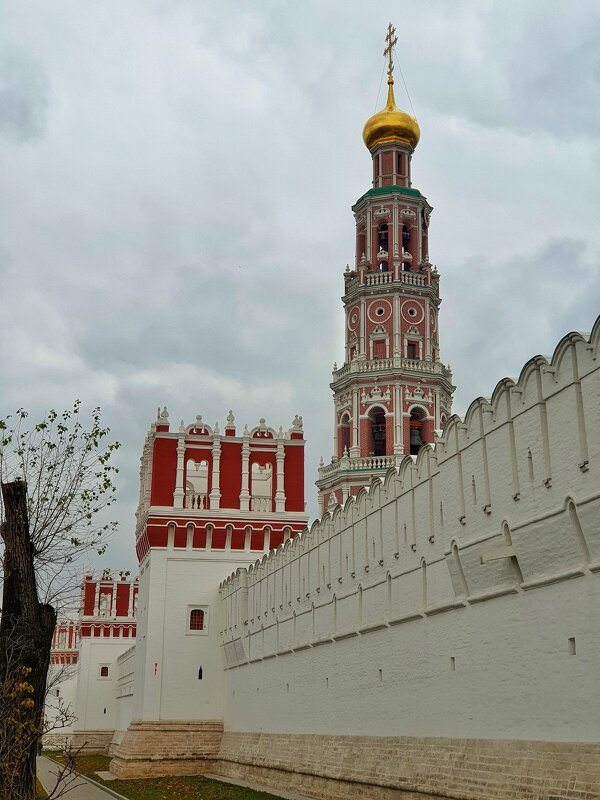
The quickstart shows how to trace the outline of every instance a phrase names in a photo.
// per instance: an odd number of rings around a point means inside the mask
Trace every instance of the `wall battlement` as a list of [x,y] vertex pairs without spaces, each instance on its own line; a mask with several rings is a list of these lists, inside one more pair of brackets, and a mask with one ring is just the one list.
[[600,330],[600,317],[589,338],[570,332],[558,344],[550,361],[539,355],[526,362],[517,381],[507,378],[498,383],[490,399],[478,398],[470,406],[464,418],[451,417],[433,447],[423,446],[416,459],[409,456],[358,494],[247,569],[240,569],[221,584],[223,648],[227,667],[234,667],[447,611],[496,597],[522,592],[571,578],[589,576],[600,570],[600,364],[597,359]]

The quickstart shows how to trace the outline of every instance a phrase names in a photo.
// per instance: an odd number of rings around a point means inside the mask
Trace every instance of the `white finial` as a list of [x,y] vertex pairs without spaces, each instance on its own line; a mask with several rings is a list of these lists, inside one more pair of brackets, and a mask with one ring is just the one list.
[[228,427],[234,427],[235,419],[235,418],[231,409],[230,409],[227,417],[227,421]]
[[321,455],[319,463],[319,467],[323,467],[324,465],[324,460],[322,456]]
[[180,433],[184,433],[186,429],[186,428],[183,418],[180,422],[179,431]]
[[213,429],[213,433],[217,434],[221,431],[219,431],[219,426],[218,421],[216,421]]

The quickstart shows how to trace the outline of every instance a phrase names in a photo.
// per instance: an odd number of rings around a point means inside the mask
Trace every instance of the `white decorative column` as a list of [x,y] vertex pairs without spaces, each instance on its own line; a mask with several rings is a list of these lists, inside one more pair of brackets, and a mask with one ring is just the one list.
[[281,428],[278,435],[276,458],[276,466],[277,470],[276,479],[275,508],[275,512],[285,512],[285,507],[286,497],[284,491],[284,462],[285,458],[284,439],[284,435]]
[[334,409],[333,439],[333,457],[334,461],[338,459],[338,417],[336,405],[334,400]]
[[441,424],[440,396],[440,392],[437,387],[434,391],[434,428],[438,430],[442,427]]
[[352,437],[350,453],[350,458],[355,458],[360,456],[359,427],[359,392],[358,387],[353,388],[352,409]]
[[116,610],[117,588],[117,582],[113,581],[112,591],[111,595],[110,616],[113,617],[116,615]]
[[211,510],[219,509],[220,505],[220,459],[221,451],[220,434],[217,425],[213,434],[212,457],[212,487],[209,498]]
[[173,507],[180,509],[184,508],[184,500],[185,496],[184,485],[184,474],[185,442],[185,426],[182,420],[180,425],[177,448],[176,485],[173,496]]
[[401,342],[401,310],[400,297],[396,294],[393,298],[393,352],[394,358],[401,357],[402,353]]
[[364,360],[366,357],[366,302],[364,298],[360,298],[360,318],[359,349],[359,357]]
[[402,424],[403,420],[402,411],[402,386],[397,382],[394,386],[394,455],[401,455],[404,453]]
[[134,588],[134,584],[130,582],[129,586],[128,609],[128,617],[131,618],[133,614],[133,610]]
[[94,608],[93,614],[96,618],[99,613],[99,608],[100,586],[100,582],[98,579],[95,586],[95,593]]
[[432,357],[431,336],[430,315],[430,311],[431,311],[429,302],[425,302],[425,327],[426,325],[425,334],[425,360],[430,361]]
[[242,460],[241,488],[240,497],[240,511],[249,511],[250,507],[249,478],[250,439],[247,426],[244,431],[242,446],[241,450]]

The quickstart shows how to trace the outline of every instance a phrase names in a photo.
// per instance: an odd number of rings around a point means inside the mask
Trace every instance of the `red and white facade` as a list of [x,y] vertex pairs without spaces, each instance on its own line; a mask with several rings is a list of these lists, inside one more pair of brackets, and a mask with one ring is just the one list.
[[[52,641],[50,676],[52,685],[46,707],[46,718],[52,732],[46,738],[47,743],[62,744],[67,737],[78,746],[85,744],[88,749],[108,748],[116,723],[117,659],[135,644],[138,589],[138,578],[130,579],[124,574],[112,574],[106,571],[97,575],[87,572],[82,583],[79,613],[76,620],[62,620],[57,623]],[[64,725],[65,715],[69,723]]]
[[[162,410],[149,430],[141,458],[139,507],[137,513],[136,546],[140,564],[140,595],[137,639],[134,656],[135,690],[132,702],[120,699],[114,743],[122,741],[121,756],[137,746],[138,727],[129,728],[131,719],[152,725],[163,720],[202,721],[223,719],[225,696],[220,634],[219,588],[222,581],[239,567],[247,567],[306,528],[304,491],[304,441],[301,417],[296,416],[288,430],[271,428],[262,418],[256,426],[238,431],[231,410],[222,433],[217,424],[211,428],[200,417],[171,431],[167,409]],[[126,674],[129,669],[124,661],[118,667]]]
[[223,433],[207,425],[199,415],[190,425],[181,424],[176,432],[170,430],[168,414],[165,408],[158,416],[146,439],[141,462],[139,507],[137,512],[136,549],[140,561],[153,548],[165,548],[170,542],[175,549],[207,550],[240,553],[272,549],[300,532],[306,525],[304,490],[304,442],[301,417],[297,416],[288,432],[268,427],[263,418],[255,428],[237,432],[233,415],[230,410]]
[[80,626],[79,621],[69,620],[62,620],[57,622],[54,632],[52,642],[50,658],[51,665],[76,665],[78,662],[79,651],[78,647],[79,643]]
[[92,574],[86,574],[82,586],[82,590],[79,632],[81,638],[113,638],[135,639],[136,631],[135,615],[136,615],[138,591],[138,577],[130,581],[124,573],[115,578],[109,572],[105,572],[97,578]]
[[345,351],[344,364],[339,368],[334,364],[332,387],[334,398],[334,450],[331,465],[320,464],[318,485],[320,513],[356,494],[375,475],[399,464],[406,454],[416,454],[421,444],[433,442],[434,430],[442,428],[451,413],[452,374],[440,359],[439,334],[439,273],[429,260],[428,230],[432,207],[411,182],[411,161],[413,148],[407,141],[383,141],[372,146],[373,185],[353,206],[356,224],[355,269],[347,267],[344,275]]

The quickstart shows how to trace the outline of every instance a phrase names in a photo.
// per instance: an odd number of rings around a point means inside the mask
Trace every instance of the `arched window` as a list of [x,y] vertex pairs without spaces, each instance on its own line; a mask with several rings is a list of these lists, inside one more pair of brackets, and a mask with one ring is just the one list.
[[380,249],[386,252],[388,251],[388,223],[380,223],[378,230],[378,237],[379,249]]
[[371,443],[370,454],[377,456],[385,456],[387,451],[386,438],[386,420],[384,410],[380,408],[373,408],[369,414],[371,439]]
[[343,457],[345,449],[350,450],[350,422],[348,414],[344,414],[340,422],[338,437],[339,447],[339,458]]
[[109,617],[109,604],[110,600],[108,594],[105,593],[100,596],[99,605],[99,617]]
[[411,411],[410,418],[410,455],[417,455],[421,447],[425,444],[424,431],[424,419],[426,415],[422,409],[416,408]]
[[[403,253],[411,253],[411,239],[410,230],[405,226],[403,226],[402,231],[402,249]],[[403,259],[403,270],[407,271],[411,271],[411,264],[409,260],[404,261]]]
[[205,616],[205,612],[201,609],[195,608],[190,611],[189,622],[189,631],[200,631],[204,630]]

